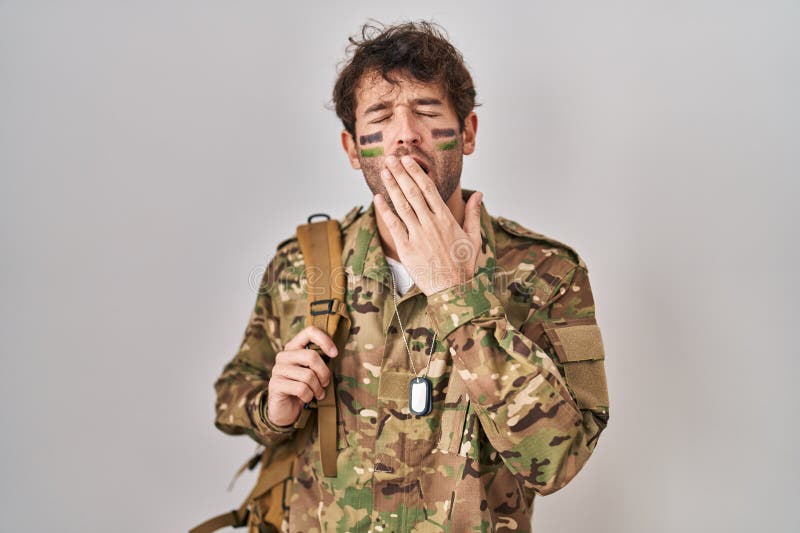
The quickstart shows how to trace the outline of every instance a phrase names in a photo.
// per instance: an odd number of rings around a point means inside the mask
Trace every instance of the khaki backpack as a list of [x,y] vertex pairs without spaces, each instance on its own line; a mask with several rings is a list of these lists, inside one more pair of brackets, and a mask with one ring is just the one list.
[[[248,533],[276,533],[282,531],[284,518],[289,508],[295,462],[298,454],[308,444],[312,426],[306,423],[315,410],[323,474],[327,477],[336,477],[337,441],[337,410],[334,382],[332,378],[325,390],[324,400],[307,404],[294,425],[297,430],[292,439],[268,450],[260,450],[237,472],[237,476],[245,470],[261,465],[256,484],[240,507],[214,517],[191,529],[189,533],[211,533],[225,527],[247,527]],[[308,300],[306,325],[313,325],[327,332],[342,353],[349,329],[350,319],[346,309],[345,294],[346,281],[342,263],[342,244],[339,223],[323,213],[308,216],[308,223],[297,227],[297,236],[305,262],[306,274],[313,269],[321,275],[306,276]],[[315,343],[309,343],[307,348],[317,350],[331,369],[330,360]],[[327,220],[311,222],[317,216],[324,216]],[[347,327],[340,328],[340,318],[344,319]]]

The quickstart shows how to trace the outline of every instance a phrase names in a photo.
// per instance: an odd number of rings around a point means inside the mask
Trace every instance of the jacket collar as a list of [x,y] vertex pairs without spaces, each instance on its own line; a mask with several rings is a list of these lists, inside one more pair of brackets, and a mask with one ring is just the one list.
[[[374,203],[371,202],[366,210],[350,223],[343,224],[343,262],[346,273],[352,277],[368,277],[391,288],[390,270],[385,257],[377,227]],[[495,238],[492,217],[481,203],[481,245],[474,275],[485,271],[492,280],[496,266],[495,253]],[[415,283],[402,299],[408,298],[421,293]],[[462,197],[465,202],[474,191],[462,188]],[[361,208],[354,208],[351,212],[357,212]]]

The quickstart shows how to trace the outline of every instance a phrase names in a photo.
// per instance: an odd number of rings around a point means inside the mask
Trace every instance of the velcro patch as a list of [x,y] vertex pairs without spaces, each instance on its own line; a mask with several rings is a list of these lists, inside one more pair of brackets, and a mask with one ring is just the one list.
[[564,325],[546,324],[544,329],[560,361],[563,365],[566,382],[573,392],[579,407],[586,409],[607,408],[609,403],[604,363],[605,355],[599,327],[595,324]]

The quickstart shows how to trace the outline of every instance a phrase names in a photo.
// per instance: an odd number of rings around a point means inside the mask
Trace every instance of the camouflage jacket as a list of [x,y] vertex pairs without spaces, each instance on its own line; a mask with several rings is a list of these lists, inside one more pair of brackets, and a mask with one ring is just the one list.
[[[585,264],[572,249],[504,218],[490,216],[481,205],[482,245],[474,278],[427,297],[414,285],[400,298],[399,309],[416,367],[422,375],[435,331],[436,341],[428,376],[433,384],[433,412],[424,416],[411,415],[408,405],[409,357],[394,314],[390,274],[377,231],[373,204],[352,209],[340,222],[343,232],[343,260],[347,278],[346,304],[352,321],[348,339],[334,366],[338,411],[338,478],[323,477],[315,427],[296,464],[290,508],[283,527],[299,532],[529,531],[535,494],[547,494],[561,488],[575,476],[589,458],[609,417],[603,349]],[[276,352],[304,326],[306,303],[303,259],[296,238],[281,242],[266,271],[241,347],[217,380],[216,427],[229,434],[247,434],[267,447],[285,443],[299,430],[272,425],[263,411],[268,383]]]

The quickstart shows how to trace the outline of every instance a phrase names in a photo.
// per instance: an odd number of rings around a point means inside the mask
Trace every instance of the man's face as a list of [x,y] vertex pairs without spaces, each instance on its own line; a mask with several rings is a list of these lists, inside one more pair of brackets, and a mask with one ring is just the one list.
[[373,194],[380,193],[391,205],[391,201],[379,173],[386,167],[385,157],[389,155],[411,155],[436,184],[440,195],[446,203],[458,187],[462,168],[462,157],[474,150],[474,128],[477,122],[472,112],[468,118],[463,133],[459,129],[458,117],[446,94],[438,84],[427,84],[406,76],[396,75],[399,83],[394,86],[375,73],[368,73],[363,76],[356,92],[356,108],[355,139],[343,131],[343,144],[354,168],[360,168]]

